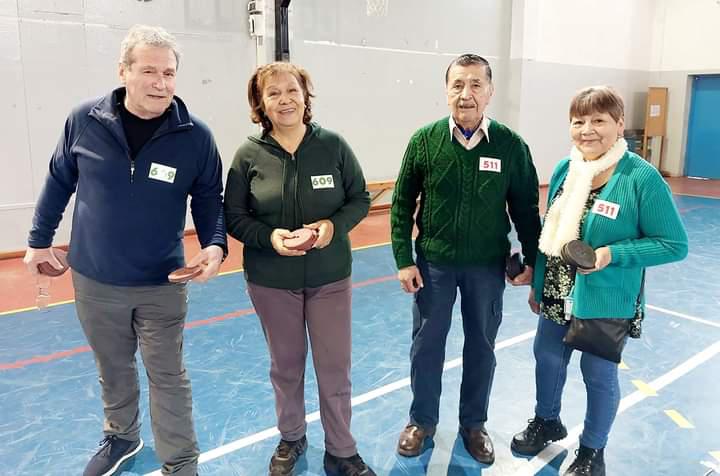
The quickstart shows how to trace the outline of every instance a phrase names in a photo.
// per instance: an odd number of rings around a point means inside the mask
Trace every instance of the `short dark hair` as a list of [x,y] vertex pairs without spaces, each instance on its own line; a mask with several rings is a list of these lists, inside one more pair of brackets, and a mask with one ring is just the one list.
[[283,62],[275,62],[258,67],[248,82],[248,99],[250,107],[251,122],[261,124],[264,133],[269,133],[272,129],[272,123],[263,110],[262,91],[266,80],[275,74],[284,72],[292,74],[298,81],[302,90],[306,107],[303,116],[303,123],[308,124],[312,118],[312,109],[311,98],[314,97],[312,81],[307,71],[300,67],[291,63]]
[[580,117],[594,113],[608,113],[616,122],[624,117],[624,105],[622,97],[611,87],[603,85],[587,87],[579,91],[572,99],[569,110],[569,117],[572,122],[573,117]]
[[475,54],[467,53],[459,56],[452,61],[448,67],[446,71],[445,77],[446,85],[449,78],[449,72],[452,67],[456,65],[461,66],[480,65],[485,66],[486,75],[488,80],[488,82],[492,82],[492,71],[489,63],[486,59],[481,56]]

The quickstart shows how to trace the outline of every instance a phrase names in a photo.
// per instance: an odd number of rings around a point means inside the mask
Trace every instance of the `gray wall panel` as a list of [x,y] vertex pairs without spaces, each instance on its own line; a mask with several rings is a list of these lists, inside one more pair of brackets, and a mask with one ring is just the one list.
[[541,183],[547,183],[557,162],[568,154],[571,146],[568,128],[569,124],[568,111],[570,100],[576,91],[586,86],[605,84],[615,87],[625,100],[626,128],[643,128],[646,94],[649,77],[649,72],[623,70],[525,61],[522,67],[521,105],[520,120],[517,130],[529,144],[533,154]]
[[24,21],[21,24],[21,42],[28,112],[28,121],[33,178],[36,194],[41,189],[47,169],[47,164],[51,154],[55,148],[68,113],[77,103],[88,96],[85,78],[86,73],[85,40],[83,24]]
[[[247,135],[257,130],[249,121],[246,97],[246,82],[255,66],[255,41],[248,37],[246,3],[233,0],[155,0],[151,2],[92,0],[0,0],[0,86],[8,93],[0,98],[0,113],[15,120],[0,133],[1,146],[0,165],[13,172],[0,177],[0,252],[25,248],[26,235],[31,221],[34,201],[44,181],[50,155],[55,147],[67,115],[74,105],[87,98],[104,94],[119,84],[117,65],[120,43],[130,25],[137,23],[162,25],[177,36],[184,55],[179,72],[177,92],[195,113],[209,124],[215,135],[227,171],[234,152]],[[57,234],[56,243],[68,242],[73,200]]]
[[17,17],[17,0],[0,0],[0,16],[6,16]]
[[32,176],[27,129],[27,120],[24,82],[20,52],[19,27],[17,20],[9,17],[0,17],[0,89],[3,93],[0,97],[0,114],[3,118],[3,125],[0,129],[0,143],[2,147],[0,162],[3,171],[0,175],[0,206],[20,205],[34,201],[32,182]]
[[[369,17],[366,13],[366,0],[358,0],[339,2],[328,0],[309,0],[291,4],[291,60],[306,67],[314,79],[316,87],[315,118],[323,125],[344,135],[356,152],[369,180],[395,178],[409,137],[420,126],[448,114],[444,85],[444,71],[455,54],[472,51],[487,56],[493,64],[500,82],[508,81],[507,77],[510,35],[510,2],[459,0],[442,3],[389,0],[387,17]],[[504,121],[507,98],[504,88],[498,88],[498,94],[492,101],[488,114]]]
[[249,108],[246,96],[247,81],[254,70],[255,52],[254,45],[246,35],[236,33],[198,36],[179,34],[178,39],[182,44],[185,57],[178,74],[177,94],[184,99],[192,112],[209,124],[217,141],[226,172],[230,164],[235,150],[246,137],[257,130],[249,118]]
[[76,20],[82,17],[83,11],[83,0],[18,0],[19,13],[20,17],[31,19],[60,20]]

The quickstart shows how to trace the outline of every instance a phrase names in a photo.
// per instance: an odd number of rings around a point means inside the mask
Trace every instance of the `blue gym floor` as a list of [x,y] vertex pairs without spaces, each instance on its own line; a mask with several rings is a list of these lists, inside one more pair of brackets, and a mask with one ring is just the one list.
[[[416,459],[396,456],[397,436],[405,424],[410,400],[408,357],[411,331],[410,296],[400,291],[389,246],[383,245],[354,251],[353,382],[353,430],[362,456],[381,475],[555,475],[572,460],[585,409],[585,393],[575,354],[566,387],[562,417],[572,435],[530,460],[512,456],[508,442],[533,414],[534,392],[532,341],[537,319],[526,306],[528,287],[506,289],[504,317],[497,343],[498,362],[488,425],[498,455],[494,466],[484,468],[469,457],[457,435],[457,408],[461,370],[462,328],[457,314],[448,342],[440,425],[432,447]],[[646,286],[648,310],[641,339],[628,342],[620,375],[623,401],[605,454],[609,475],[710,475],[720,464],[720,401],[717,382],[720,374],[720,245],[720,200],[692,197],[676,197],[690,236],[690,254],[684,262],[649,269]],[[0,317],[0,475],[80,475],[102,434],[102,409],[95,365],[70,303],[39,311],[26,311]],[[193,386],[195,422],[202,454],[200,469],[202,475],[263,475],[277,440],[272,390],[268,376],[269,362],[261,328],[251,308],[242,273],[230,273],[203,285],[190,284],[190,304],[184,354]],[[306,381],[309,447],[297,474],[322,476],[323,434],[319,419],[315,376],[309,363]],[[160,465],[155,456],[147,406],[147,385],[141,368],[144,449],[122,475],[143,475],[157,471]]]

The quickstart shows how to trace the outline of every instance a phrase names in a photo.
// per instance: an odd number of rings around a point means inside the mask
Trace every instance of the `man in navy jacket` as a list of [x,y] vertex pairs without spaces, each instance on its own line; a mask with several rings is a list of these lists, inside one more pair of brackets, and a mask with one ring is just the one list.
[[189,113],[184,103],[174,94],[179,55],[175,39],[160,27],[134,26],[122,43],[119,70],[122,86],[104,97],[82,103],[71,112],[50,163],[45,185],[37,203],[24,261],[32,273],[37,273],[37,264],[44,262],[60,267],[51,247],[55,231],[72,194],[76,193],[69,258],[72,269],[78,317],[94,354],[100,378],[105,417],[104,426],[105,439],[85,469],[84,476],[110,475],[118,471],[122,464],[140,451],[139,390],[135,353],[139,343],[149,382],[151,415],[157,455],[163,463],[163,474],[195,476],[199,451],[193,426],[191,386],[182,360],[183,332],[187,308],[186,285],[168,283],[168,273],[185,265],[183,245],[187,198],[191,196],[191,212],[202,250],[187,264],[204,268],[196,280],[205,281],[216,275],[227,249],[222,202],[222,165],[209,127]]

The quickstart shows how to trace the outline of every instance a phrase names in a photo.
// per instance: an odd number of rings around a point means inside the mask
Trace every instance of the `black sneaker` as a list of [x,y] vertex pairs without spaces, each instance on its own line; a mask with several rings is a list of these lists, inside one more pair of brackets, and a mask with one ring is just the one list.
[[511,445],[512,451],[525,456],[534,456],[544,449],[550,442],[561,440],[567,436],[567,430],[560,420],[545,420],[537,416],[528,422],[526,429],[514,436]]
[[115,435],[108,435],[99,443],[100,448],[88,463],[84,471],[83,476],[110,476],[117,473],[121,465],[134,456],[143,448],[144,444],[142,440],[130,441],[119,438]]
[[337,457],[330,454],[326,451],[324,455],[324,467],[325,471],[328,476],[376,476],[376,474],[362,459],[358,454],[345,458]]
[[305,435],[301,439],[294,441],[289,441],[281,439],[270,461],[269,468],[269,476],[292,476],[298,458],[303,454],[307,447],[307,440]]

